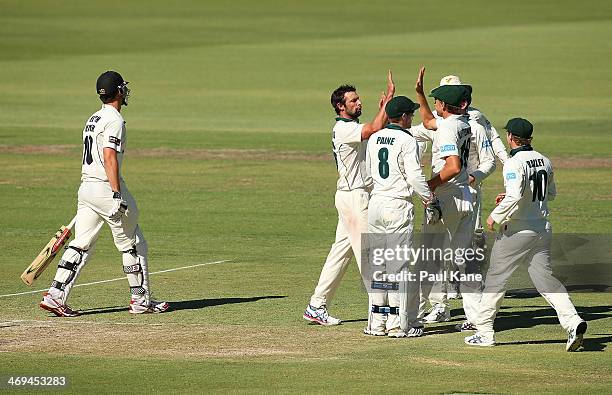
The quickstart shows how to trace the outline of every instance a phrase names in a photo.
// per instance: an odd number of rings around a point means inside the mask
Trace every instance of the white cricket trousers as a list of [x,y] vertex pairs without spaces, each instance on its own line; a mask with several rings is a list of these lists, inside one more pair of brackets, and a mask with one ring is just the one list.
[[361,237],[367,230],[369,193],[362,189],[348,191],[337,191],[335,195],[335,205],[337,209],[339,218],[336,231],[336,237],[322,269],[318,283],[309,303],[314,307],[328,305],[337,289],[348,267],[351,257],[355,256],[360,273],[362,272],[362,264]]
[[485,278],[485,284],[476,318],[473,322],[477,327],[478,332],[488,339],[494,340],[493,322],[504,298],[506,285],[512,274],[519,265],[525,262],[529,265],[528,272],[533,283],[537,290],[556,311],[561,326],[567,331],[573,329],[581,320],[564,286],[553,275],[551,267],[551,257],[550,252],[552,236],[552,230],[535,231],[531,230],[514,231],[509,230],[510,226],[502,225],[502,230],[497,236],[492,249],[490,265]]
[[149,295],[148,262],[148,247],[138,223],[139,211],[135,200],[125,184],[121,181],[121,195],[129,207],[123,217],[117,222],[110,220],[109,215],[114,206],[113,192],[108,182],[82,182],[79,188],[76,219],[74,230],[75,237],[68,245],[63,255],[53,284],[49,291],[54,297],[60,298],[66,303],[71,290],[82,270],[92,256],[99,234],[104,223],[108,224],[111,230],[115,246],[123,255],[123,265],[132,290],[148,299]]
[[470,191],[472,192],[473,206],[473,214],[474,231],[483,230],[482,217],[482,196],[481,185],[477,185],[474,187],[470,187]]
[[[420,287],[415,262],[411,262],[403,257],[395,257],[379,265],[372,261],[368,266],[368,271],[364,270],[364,282],[370,282],[375,279],[373,272],[383,272],[387,274],[401,274],[405,280],[397,281],[398,290],[371,289],[370,302],[376,306],[388,306],[392,308],[398,308],[399,314],[389,314],[385,324],[387,331],[398,327],[405,331],[412,327],[419,327],[423,325],[417,318],[419,303],[419,291]],[[401,250],[413,248],[414,238],[414,206],[410,200],[374,195],[370,199],[368,215],[369,250],[376,248],[381,251],[396,250],[399,246]],[[370,312],[370,322],[375,329],[383,324],[379,321],[384,321],[382,314]],[[413,273],[415,280],[407,281],[408,273]]]
[[[438,195],[442,209],[442,220],[435,225],[423,225],[423,246],[428,249],[457,252],[471,247],[474,229],[472,211],[460,208],[465,206],[466,197],[458,187],[447,193]],[[421,286],[421,302],[419,316],[423,316],[428,299],[432,305],[440,305],[449,306],[446,289],[448,281],[422,281]],[[453,270],[455,266],[461,274],[473,274],[479,272],[479,268],[475,266],[473,262],[461,261],[455,257],[455,261],[434,259],[426,260],[422,266],[428,274],[441,273],[445,270]],[[466,318],[470,322],[474,316],[480,299],[481,282],[461,282],[463,306]]]

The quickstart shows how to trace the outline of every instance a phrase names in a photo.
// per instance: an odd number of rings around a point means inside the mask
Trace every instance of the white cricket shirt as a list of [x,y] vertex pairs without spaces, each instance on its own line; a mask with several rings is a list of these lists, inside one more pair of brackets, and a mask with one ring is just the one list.
[[336,163],[339,178],[337,184],[338,191],[350,191],[358,189],[364,189],[370,186],[372,182],[371,177],[367,174],[365,166],[365,153],[367,145],[367,140],[362,142],[361,137],[363,126],[355,120],[343,118],[336,118],[336,123],[333,128],[332,143],[332,149]]
[[511,151],[511,156],[504,164],[503,174],[506,196],[494,210],[491,214],[496,223],[502,224],[509,221],[523,222],[526,226],[531,223],[536,225],[546,223],[549,212],[547,202],[554,199],[556,195],[556,189],[552,165],[549,159],[529,146],[524,146]]
[[428,186],[420,164],[419,150],[416,139],[406,130],[395,124],[389,124],[383,129],[371,136],[367,144],[366,162],[369,173],[373,180],[372,196],[383,196],[392,198],[409,199],[415,193],[423,200],[430,200],[431,192]]
[[125,121],[119,112],[111,105],[104,104],[101,109],[90,116],[85,125],[83,132],[82,181],[96,181],[109,182],[104,167],[104,163],[103,148],[111,148],[117,151],[117,157],[119,172],[121,175],[121,167],[123,156],[126,146],[126,134]]

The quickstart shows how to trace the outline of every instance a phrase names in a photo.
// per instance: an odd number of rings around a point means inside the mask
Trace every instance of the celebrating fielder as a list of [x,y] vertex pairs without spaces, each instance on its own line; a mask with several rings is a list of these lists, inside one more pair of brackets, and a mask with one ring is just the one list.
[[96,90],[103,104],[101,109],[88,118],[83,131],[82,181],[79,189],[74,240],[70,242],[60,260],[56,274],[49,290],[43,296],[40,307],[53,313],[58,316],[69,317],[79,316],[79,312],[70,308],[66,303],[79,274],[91,257],[100,231],[104,223],[108,224],[111,230],[116,248],[122,253],[123,269],[129,283],[131,294],[129,312],[134,314],[164,312],[169,308],[168,303],[152,300],[149,286],[147,256],[147,244],[138,223],[139,212],[135,201],[126,186],[121,174],[121,165],[126,146],[126,133],[125,122],[120,113],[122,106],[127,106],[130,91],[121,75],[114,71],[107,71],[97,78]]
[[[460,263],[458,253],[471,247],[473,230],[472,217],[473,208],[467,169],[472,131],[465,109],[471,100],[471,90],[462,85],[443,85],[432,90],[429,96],[434,98],[436,112],[442,118],[436,119],[430,109],[424,94],[423,85],[424,67],[417,78],[416,89],[420,112],[423,123],[427,129],[437,129],[435,133],[423,133],[421,129],[415,131],[422,138],[432,139],[432,177],[428,182],[429,186],[439,199],[442,207],[442,220],[434,224],[423,224],[423,243],[426,248],[441,251],[449,250],[453,253],[451,258],[439,256],[433,259],[426,259],[426,271],[436,276],[435,281],[430,280],[422,282],[421,287],[423,300],[428,299],[434,282],[440,280],[439,276],[444,275],[444,267],[452,268],[456,264],[464,275],[469,270],[466,260]],[[466,317],[469,322],[479,298],[480,284],[475,282],[463,283],[466,292],[462,300]],[[426,322],[447,321],[450,317],[450,310],[445,295],[439,306],[434,308]]]
[[[368,215],[369,249],[371,254],[374,249],[388,250],[398,247],[411,249],[413,245],[414,213],[411,195],[416,194],[425,202],[433,205],[433,195],[428,186],[420,164],[418,144],[409,131],[414,113],[419,106],[403,95],[393,98],[386,106],[386,112],[391,123],[370,139],[367,145],[366,163],[374,184],[371,196]],[[364,331],[367,335],[398,337],[417,337],[423,335],[423,325],[417,318],[419,302],[419,283],[414,263],[397,257],[379,264],[372,259],[370,263],[370,271],[365,279],[367,285],[371,284],[371,311],[369,317],[369,327]],[[404,278],[409,273],[416,273],[412,279]],[[387,279],[381,278],[381,274],[392,276]]]
[[465,344],[479,346],[491,346],[495,344],[493,322],[505,295],[505,287],[511,275],[520,264],[527,262],[529,274],[537,290],[556,311],[561,325],[569,333],[565,351],[577,351],[582,345],[583,337],[588,325],[578,314],[564,286],[553,276],[550,259],[551,253],[552,228],[548,218],[549,212],[547,202],[555,198],[556,190],[552,165],[549,159],[532,148],[531,144],[533,125],[523,118],[514,118],[507,122],[507,140],[511,148],[510,157],[504,164],[503,174],[506,193],[500,196],[501,200],[486,221],[488,228],[493,232],[495,223],[500,224],[500,229],[492,250],[490,265],[485,280],[485,285],[475,320],[477,331],[474,335],[465,338]]
[[362,272],[361,251],[361,235],[367,231],[367,222],[369,195],[373,180],[365,173],[365,153],[367,140],[370,136],[384,127],[387,121],[385,106],[393,96],[395,87],[389,70],[386,92],[381,99],[378,112],[371,123],[360,124],[358,119],[362,110],[362,104],[354,86],[342,85],[331,94],[331,104],[338,116],[333,128],[332,147],[339,177],[335,197],[335,203],[339,218],[336,231],[336,237],[321,272],[319,281],[303,316],[305,320],[323,325],[339,325],[341,320],[328,315],[327,305],[338,287],[353,254]]

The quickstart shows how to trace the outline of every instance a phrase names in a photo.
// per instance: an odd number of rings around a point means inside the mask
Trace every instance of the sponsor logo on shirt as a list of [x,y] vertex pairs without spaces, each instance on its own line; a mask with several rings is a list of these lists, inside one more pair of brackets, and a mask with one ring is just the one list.
[[513,172],[511,173],[507,173],[506,176],[506,180],[513,180],[517,179],[517,174]]
[[491,147],[491,141],[487,139],[482,142],[482,148],[484,148]]
[[444,145],[441,147],[441,151],[442,153],[450,151],[456,151],[456,146],[452,144],[447,144],[449,145]]
[[113,136],[109,136],[109,142],[116,145],[120,145],[120,139],[117,139],[119,138]]

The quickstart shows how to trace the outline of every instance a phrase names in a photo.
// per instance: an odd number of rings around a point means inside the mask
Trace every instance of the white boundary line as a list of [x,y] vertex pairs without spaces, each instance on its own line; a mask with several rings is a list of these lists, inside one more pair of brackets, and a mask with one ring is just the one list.
[[[149,275],[157,274],[176,271],[203,266],[223,263],[230,262],[234,262],[233,258],[228,260],[223,260],[192,265],[169,269],[153,272],[149,273]],[[112,282],[116,281],[125,280],[125,277],[116,278],[105,280],[103,280],[80,284],[74,285],[74,287],[78,287],[94,285]],[[47,290],[48,288],[37,290],[10,294],[0,295],[0,298],[24,295],[37,293],[42,292]]]

